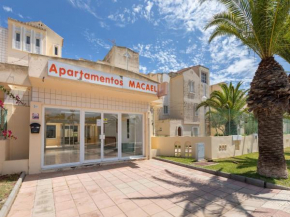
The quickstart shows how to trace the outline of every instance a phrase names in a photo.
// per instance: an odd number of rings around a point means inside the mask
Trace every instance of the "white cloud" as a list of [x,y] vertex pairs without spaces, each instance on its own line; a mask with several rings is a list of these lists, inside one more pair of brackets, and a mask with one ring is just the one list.
[[23,15],[19,14],[18,15],[19,17],[23,19],[24,18]]
[[3,10],[5,10],[7,12],[13,12],[12,8],[7,6],[3,6]]
[[133,6],[132,9],[133,7],[133,12],[138,13],[142,10],[143,6],[139,4],[140,5],[135,6],[134,4]]
[[97,37],[95,34],[96,33],[90,33],[87,29],[83,34],[85,38],[93,47],[94,48],[98,50],[99,47],[104,48],[108,50],[112,47],[111,46],[103,40],[102,39]]
[[221,37],[214,40],[208,45],[208,40],[214,28],[205,31],[204,27],[214,14],[224,11],[224,7],[215,1],[216,0],[209,1],[201,5],[198,0],[153,0],[157,8],[161,21],[166,23],[166,28],[176,30],[179,32],[183,32],[183,36],[187,38],[189,34],[197,36],[195,40],[191,38],[188,39],[189,46],[179,53],[183,53],[188,54],[191,60],[191,63],[204,65],[210,68],[211,72],[211,79],[214,83],[223,81],[236,80],[234,81],[241,80],[248,82],[251,80],[257,67],[258,60],[249,55],[249,50],[233,37]]
[[147,67],[146,66],[142,66],[140,63],[139,67],[139,71],[146,74],[147,72]]
[[153,2],[148,1],[147,4],[147,5],[145,8],[146,13],[145,11],[144,16],[147,20],[150,20],[152,12],[151,11],[152,8],[154,4]]
[[157,40],[156,45],[150,44],[138,44],[133,46],[133,49],[138,52],[141,57],[144,57],[148,59],[152,62],[153,62],[156,67],[154,68],[153,72],[165,72],[176,71],[186,67],[188,67],[188,65],[178,58],[176,49],[171,45],[173,45],[173,41],[172,40],[168,40],[162,41]]
[[95,17],[99,19],[100,18],[96,13],[94,10],[94,9],[91,5],[91,0],[67,0],[73,7],[81,9],[89,13]]
[[196,51],[197,45],[195,44],[190,44],[185,50],[181,50],[180,53],[191,54],[192,54]]
[[101,21],[99,23],[101,27],[108,30],[109,28],[110,30],[109,24],[108,26],[105,22]]

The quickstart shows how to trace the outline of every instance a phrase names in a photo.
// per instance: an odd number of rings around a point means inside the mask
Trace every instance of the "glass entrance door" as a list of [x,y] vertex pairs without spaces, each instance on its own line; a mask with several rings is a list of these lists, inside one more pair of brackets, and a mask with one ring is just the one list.
[[87,161],[100,160],[101,158],[101,144],[102,142],[101,138],[102,132],[101,117],[101,113],[89,112],[85,112],[84,139],[84,160]]
[[103,113],[103,136],[104,134],[103,141],[103,157],[104,159],[113,158],[117,158],[118,156],[118,114]]

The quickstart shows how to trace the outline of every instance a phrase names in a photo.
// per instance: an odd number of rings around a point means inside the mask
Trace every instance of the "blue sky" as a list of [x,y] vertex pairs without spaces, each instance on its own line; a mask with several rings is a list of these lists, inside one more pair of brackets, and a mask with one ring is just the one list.
[[[224,81],[244,81],[247,87],[255,72],[259,62],[259,58],[233,38],[219,38],[208,44],[208,40],[211,30],[204,31],[203,27],[214,13],[220,12],[224,9],[213,0],[209,3],[200,5],[197,0],[51,0],[47,1],[41,0],[0,0],[0,26],[7,27],[7,18],[11,17],[22,21],[42,21],[52,29],[64,38],[63,57],[76,59],[83,58],[95,61],[102,60],[112,45],[112,39],[120,46],[126,46],[140,53],[140,71],[144,73],[155,72],[168,72],[199,64],[208,67],[211,73],[211,84]],[[276,58],[286,71],[290,71],[290,65],[280,58]]]

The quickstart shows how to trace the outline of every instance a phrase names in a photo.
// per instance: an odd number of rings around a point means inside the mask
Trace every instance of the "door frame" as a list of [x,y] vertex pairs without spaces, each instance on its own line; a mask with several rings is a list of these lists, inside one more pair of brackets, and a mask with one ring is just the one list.
[[[42,118],[41,122],[42,126],[40,131],[41,135],[41,169],[50,169],[66,167],[86,165],[87,164],[95,164],[103,162],[126,160],[142,158],[146,157],[145,154],[146,147],[145,142],[146,133],[145,131],[146,127],[145,114],[141,112],[122,111],[112,110],[97,109],[87,108],[74,107],[74,108],[70,107],[51,105],[42,105]],[[80,134],[79,138],[80,138],[80,150],[79,162],[66,163],[64,164],[44,165],[44,149],[45,143],[44,141],[45,137],[44,133],[45,133],[45,108],[60,109],[68,110],[72,109],[76,110],[80,112],[80,131],[79,129]],[[94,160],[90,160],[84,161],[84,146],[85,140],[84,136],[85,122],[85,112],[90,112],[101,113],[101,130],[103,136],[103,121],[104,113],[111,114],[118,114],[118,155],[116,158],[112,158],[104,159],[102,155],[102,148],[103,140],[101,143],[101,159]],[[142,136],[142,142],[143,146],[142,151],[142,155],[138,155],[130,157],[122,157],[122,131],[121,133],[122,127],[122,114],[137,114],[142,115],[142,130],[141,128]]]

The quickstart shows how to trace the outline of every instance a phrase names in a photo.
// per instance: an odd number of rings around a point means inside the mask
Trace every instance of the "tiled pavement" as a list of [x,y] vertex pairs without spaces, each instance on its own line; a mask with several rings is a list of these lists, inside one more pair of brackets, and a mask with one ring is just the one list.
[[139,217],[148,216],[160,217],[179,216],[278,216],[290,216],[290,191],[271,190],[261,188],[194,170],[155,160],[147,160],[105,166],[36,175],[28,175],[23,184],[10,212],[8,217],[25,216],[41,217],[54,216],[59,217],[63,216],[70,217],[79,216],[83,217],[102,216],[106,217],[119,216]]

